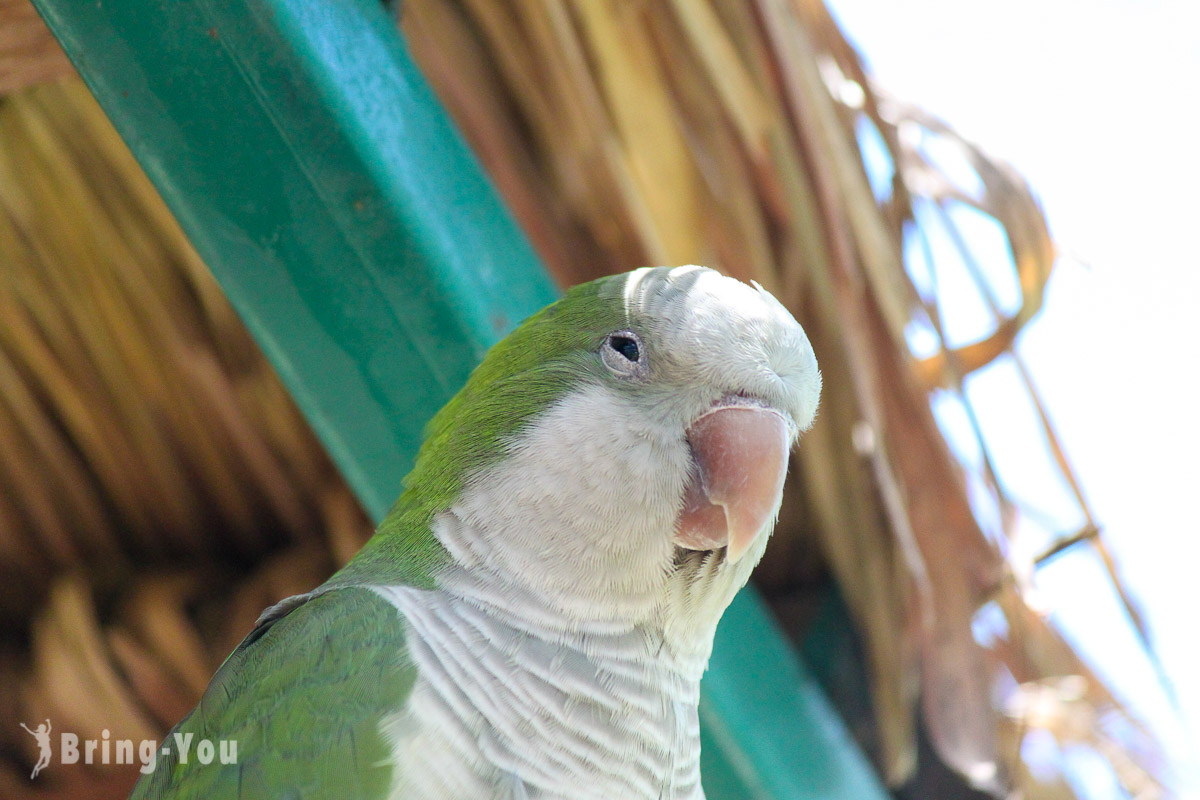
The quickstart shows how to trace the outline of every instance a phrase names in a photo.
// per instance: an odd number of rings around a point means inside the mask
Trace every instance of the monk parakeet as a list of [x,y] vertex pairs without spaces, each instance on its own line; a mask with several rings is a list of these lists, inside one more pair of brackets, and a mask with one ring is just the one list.
[[[800,325],[771,294],[701,267],[643,269],[577,286],[493,347],[460,392],[434,417],[398,502],[360,553],[323,586],[273,607],[221,667],[196,709],[164,740],[158,763],[133,792],[136,798],[700,798],[698,690],[720,616],[760,559],[779,508],[789,449],[816,413],[821,380],[812,348]],[[199,763],[195,747],[201,741],[237,741],[237,764]],[[190,760],[179,752],[191,741]]]

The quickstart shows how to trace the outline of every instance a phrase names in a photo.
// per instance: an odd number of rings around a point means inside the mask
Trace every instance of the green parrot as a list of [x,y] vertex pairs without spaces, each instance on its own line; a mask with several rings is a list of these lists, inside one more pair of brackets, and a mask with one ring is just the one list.
[[[777,516],[790,448],[815,417],[821,381],[812,347],[800,325],[770,293],[701,267],[646,268],[576,286],[491,349],[460,392],[434,417],[400,498],[361,552],[323,586],[272,607],[221,667],[198,705],[163,742],[156,762],[133,791],[133,798],[703,798],[699,770],[698,690],[719,618],[759,561]],[[197,758],[201,741],[236,741],[236,764]]]

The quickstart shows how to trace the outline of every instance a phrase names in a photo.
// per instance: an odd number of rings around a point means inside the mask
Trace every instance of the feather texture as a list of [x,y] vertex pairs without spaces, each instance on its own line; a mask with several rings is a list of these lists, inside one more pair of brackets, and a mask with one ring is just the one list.
[[[410,692],[416,674],[404,647],[402,624],[393,607],[371,591],[354,587],[328,591],[296,605],[282,616],[261,624],[219,669],[197,708],[175,727],[161,745],[154,770],[137,784],[130,800],[238,798],[357,798],[375,800],[386,797],[393,779],[389,748],[379,727],[381,708],[398,708]],[[219,749],[222,742],[236,742],[236,764],[200,763],[197,748],[206,739]],[[190,744],[185,762],[181,742]]]

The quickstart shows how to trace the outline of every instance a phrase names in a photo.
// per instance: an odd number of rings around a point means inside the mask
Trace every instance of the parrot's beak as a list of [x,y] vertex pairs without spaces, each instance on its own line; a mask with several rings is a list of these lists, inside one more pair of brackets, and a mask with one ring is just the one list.
[[772,409],[756,405],[722,402],[702,415],[687,429],[687,437],[697,467],[686,490],[683,507],[677,522],[676,544],[684,549],[705,550],[726,547],[726,559],[731,563],[738,561],[756,539],[774,520],[780,506],[791,441],[791,427],[784,415]]

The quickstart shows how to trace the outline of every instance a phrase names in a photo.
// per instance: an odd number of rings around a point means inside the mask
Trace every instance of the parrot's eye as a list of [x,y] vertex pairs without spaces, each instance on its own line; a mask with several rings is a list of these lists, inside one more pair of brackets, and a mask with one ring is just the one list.
[[645,377],[647,368],[644,348],[639,336],[631,331],[625,330],[611,333],[607,336],[601,351],[602,358],[607,367],[615,374],[628,377]]
[[637,362],[640,357],[640,353],[637,341],[630,337],[626,336],[612,336],[609,341],[609,345],[626,359],[631,362]]

